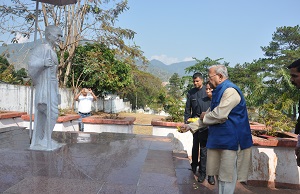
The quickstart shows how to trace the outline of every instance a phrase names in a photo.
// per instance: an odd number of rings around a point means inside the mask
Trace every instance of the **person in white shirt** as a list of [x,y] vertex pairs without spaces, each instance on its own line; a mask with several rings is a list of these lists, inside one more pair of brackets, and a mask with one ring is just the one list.
[[89,89],[85,88],[83,88],[75,97],[74,99],[77,101],[78,101],[78,113],[81,117],[80,116],[79,127],[79,131],[83,131],[84,129],[84,125],[82,121],[82,117],[83,118],[91,116],[91,112],[92,102],[97,100],[97,98],[90,88]]
[[[290,71],[290,76],[291,76],[290,80],[293,85],[298,89],[300,89],[300,59],[298,59],[288,66],[288,68]],[[298,166],[300,167],[300,134],[299,136],[300,130],[300,119],[298,115],[297,125],[296,123],[295,130],[295,134],[298,134],[298,141],[295,150],[295,154],[297,159],[296,160]],[[299,108],[300,106],[300,101],[299,103]],[[300,111],[299,109],[298,107],[298,111]]]

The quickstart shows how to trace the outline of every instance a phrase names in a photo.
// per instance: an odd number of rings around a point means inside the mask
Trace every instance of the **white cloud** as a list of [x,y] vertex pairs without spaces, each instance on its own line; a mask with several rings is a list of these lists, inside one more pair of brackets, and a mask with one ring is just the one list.
[[28,38],[27,37],[23,37],[22,34],[18,33],[16,35],[16,39],[18,42],[19,43],[24,43],[28,41]]
[[164,63],[165,64],[170,65],[170,64],[179,62],[178,58],[170,57],[167,56],[163,54],[161,55],[159,55],[151,56],[150,59],[151,60],[155,59],[160,61]]
[[192,58],[194,57],[187,57],[182,60],[184,61],[193,61],[196,60]]
[[155,55],[150,57],[150,61],[151,60],[155,59],[160,61],[167,65],[174,64],[172,63],[177,63],[185,61],[192,61],[194,60],[193,57],[187,57],[182,60],[177,59],[179,58],[173,57],[168,57],[167,55],[161,54],[163,55]]

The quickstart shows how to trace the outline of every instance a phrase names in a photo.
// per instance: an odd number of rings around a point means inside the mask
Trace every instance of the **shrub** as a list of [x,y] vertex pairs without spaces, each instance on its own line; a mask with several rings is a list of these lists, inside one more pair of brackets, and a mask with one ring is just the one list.
[[280,110],[276,110],[274,104],[268,103],[270,104],[265,104],[258,109],[259,110],[258,113],[259,117],[258,118],[258,122],[265,124],[269,135],[275,134],[275,133],[279,131],[290,132],[295,126],[295,121],[294,121],[286,115],[281,112]]
[[170,98],[167,103],[164,107],[165,111],[170,115],[167,119],[167,121],[176,122],[183,122],[184,118],[184,109],[182,101],[178,99]]

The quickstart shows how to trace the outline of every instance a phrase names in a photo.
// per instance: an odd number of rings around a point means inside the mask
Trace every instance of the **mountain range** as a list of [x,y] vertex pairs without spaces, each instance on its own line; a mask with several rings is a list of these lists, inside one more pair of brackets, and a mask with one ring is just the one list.
[[[191,61],[186,61],[167,65],[160,61],[155,59],[150,61],[148,65],[143,65],[141,62],[137,61],[136,64],[141,71],[147,72],[159,78],[164,82],[168,82],[170,77],[175,73],[177,73],[180,77],[190,75],[185,73],[185,68],[195,65],[196,61],[195,60]],[[37,40],[37,42],[36,43],[32,42],[25,43],[13,44],[4,45],[0,46],[0,54],[8,59],[9,63],[14,65],[15,69],[17,70],[21,68],[22,68],[28,69],[28,57],[30,53],[30,51],[35,45],[36,44],[40,44],[42,40]]]
[[28,60],[31,49],[37,44],[41,44],[41,40],[40,39],[35,42],[31,42],[14,44],[4,44],[1,46],[0,47],[0,55],[6,57],[10,64],[14,65],[15,69],[18,70],[22,68],[28,69]]
[[191,61],[187,61],[176,63],[172,63],[174,64],[167,65],[160,61],[153,59],[155,60],[151,60],[147,66],[141,64],[143,63],[137,62],[137,64],[138,68],[142,71],[148,72],[149,73],[159,78],[164,82],[168,82],[168,81],[173,74],[176,73],[181,77],[184,76],[192,75],[192,73],[187,74],[185,71],[186,68],[192,66],[196,64],[196,62],[195,60]]

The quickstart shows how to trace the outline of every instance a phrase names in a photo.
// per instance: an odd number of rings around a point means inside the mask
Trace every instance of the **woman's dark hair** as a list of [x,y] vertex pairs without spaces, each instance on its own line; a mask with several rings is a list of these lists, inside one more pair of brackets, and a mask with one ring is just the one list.
[[208,80],[205,84],[205,85],[209,85],[211,89],[212,87],[213,89],[213,86],[211,82],[209,81]]

